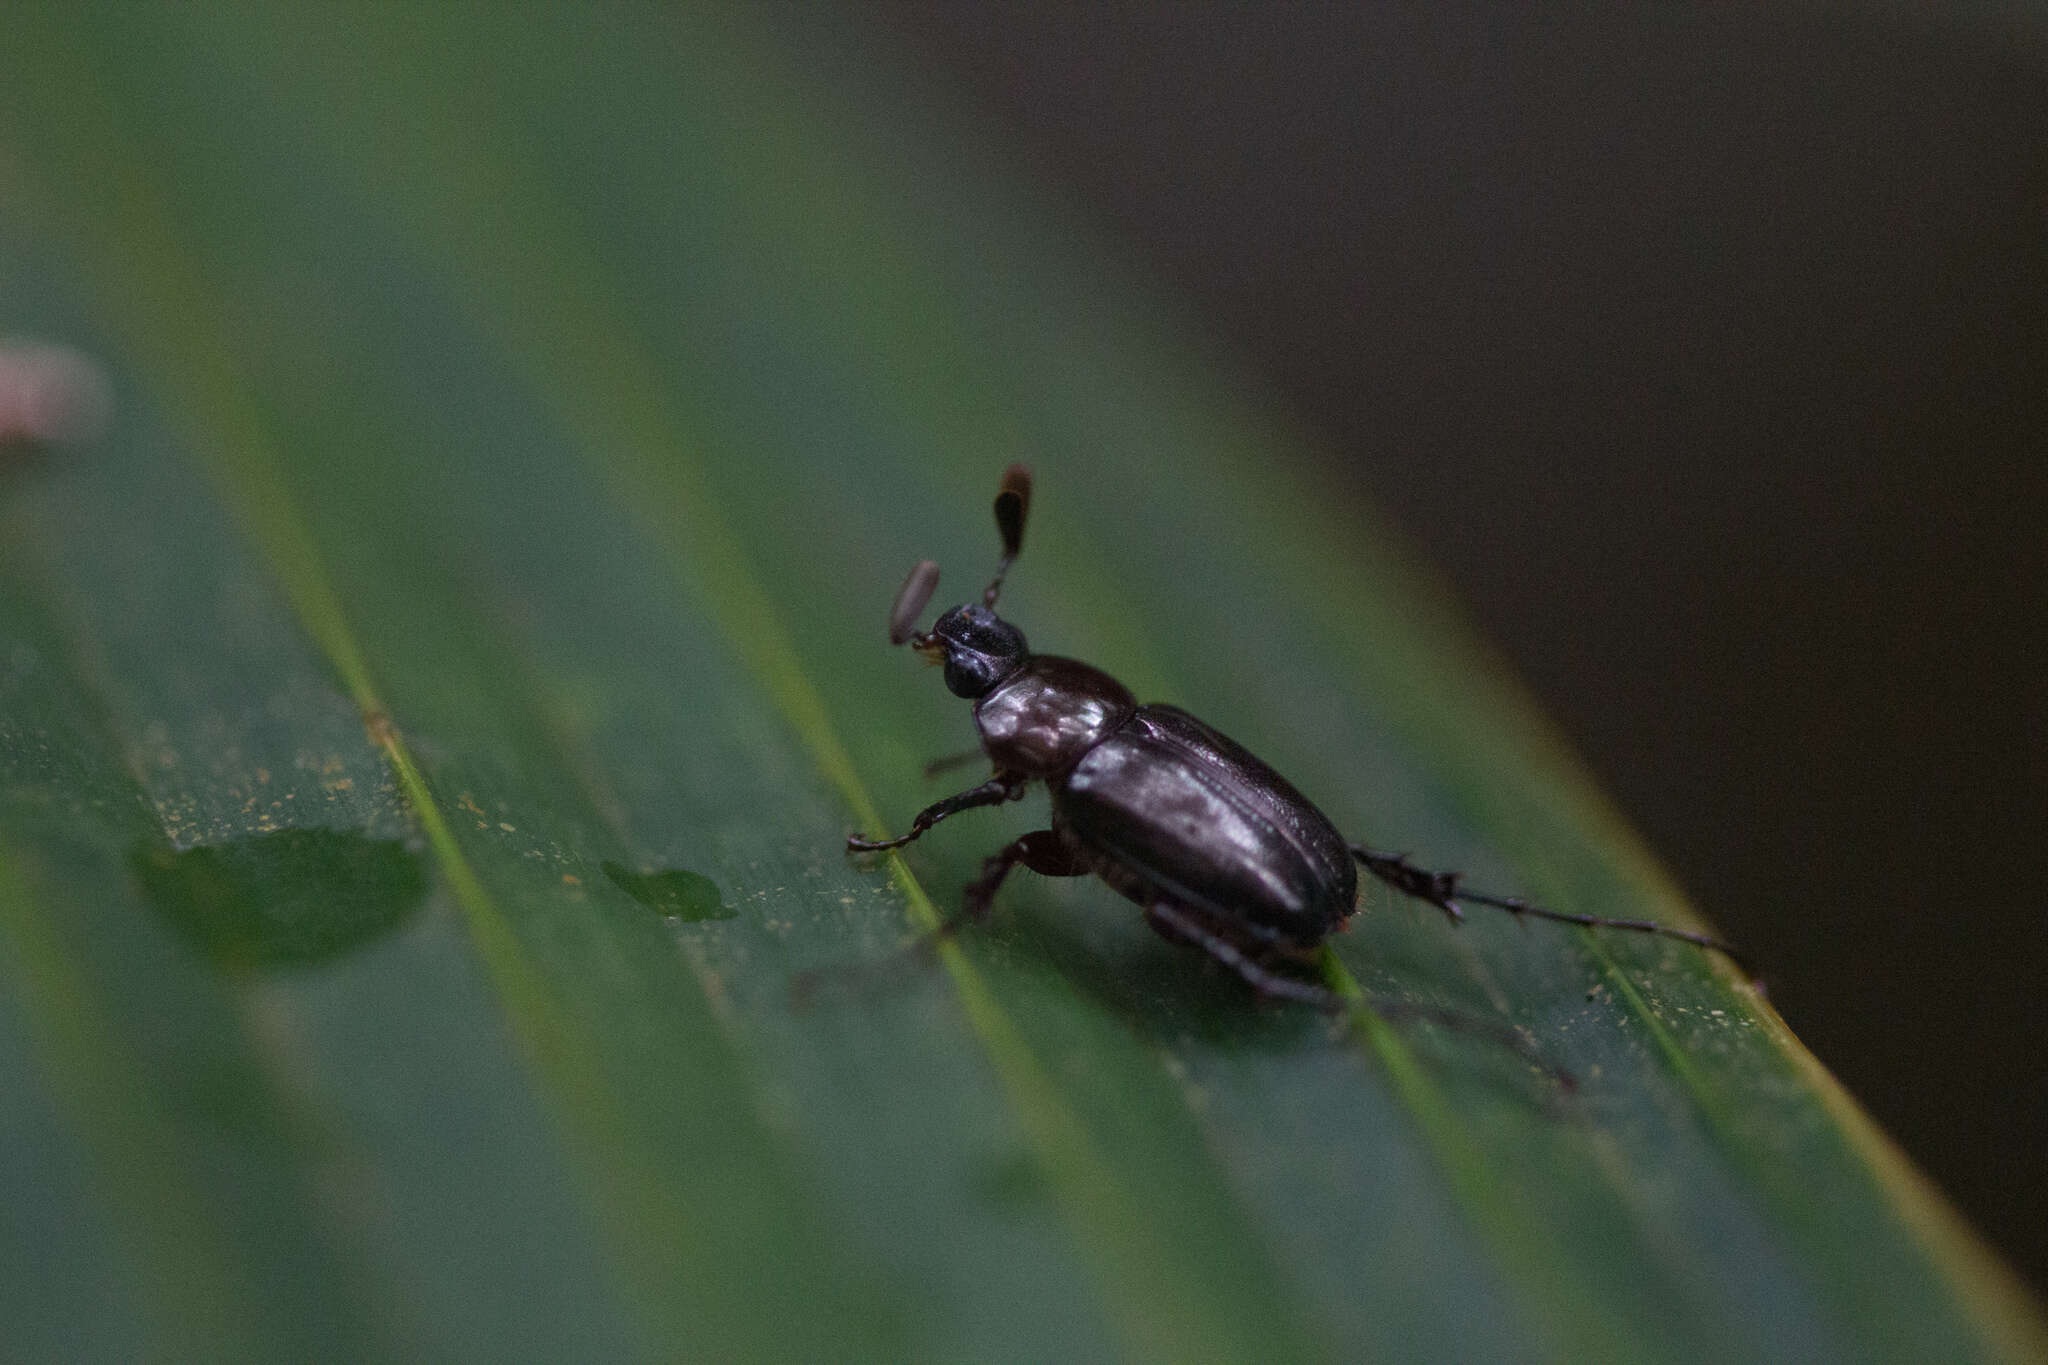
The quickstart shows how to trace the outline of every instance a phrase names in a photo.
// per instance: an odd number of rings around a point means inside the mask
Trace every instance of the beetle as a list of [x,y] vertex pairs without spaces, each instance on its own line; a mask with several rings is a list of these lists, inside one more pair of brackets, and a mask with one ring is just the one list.
[[923,632],[915,624],[939,583],[938,565],[926,559],[912,569],[890,608],[888,639],[943,667],[947,690],[971,703],[981,751],[994,766],[988,780],[924,808],[902,836],[874,840],[855,832],[845,842],[849,853],[873,853],[904,847],[958,812],[1020,799],[1036,781],[1050,794],[1051,824],[1018,837],[988,858],[965,890],[962,908],[939,932],[985,918],[999,886],[1018,864],[1046,876],[1094,875],[1141,907],[1150,926],[1169,941],[1200,950],[1236,973],[1261,996],[1338,1009],[1337,995],[1296,975],[1355,911],[1359,869],[1459,921],[1466,903],[1570,924],[1652,933],[1722,952],[1742,966],[1742,955],[1718,938],[1653,922],[1568,913],[1462,888],[1460,873],[1431,871],[1347,840],[1328,817],[1275,770],[1203,720],[1171,704],[1139,703],[1115,677],[1080,660],[1031,652],[1023,633],[994,610],[1005,577],[1021,550],[1032,485],[1029,468],[1013,464],[1005,472],[993,507],[1003,547],[996,574],[978,601],[952,607]]

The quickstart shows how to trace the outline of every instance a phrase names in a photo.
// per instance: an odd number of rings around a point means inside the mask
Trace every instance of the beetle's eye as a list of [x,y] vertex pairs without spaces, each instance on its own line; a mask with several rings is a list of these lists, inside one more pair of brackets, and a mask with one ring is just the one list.
[[998,661],[971,649],[955,648],[949,651],[945,665],[944,680],[949,691],[962,698],[977,699],[987,694],[1005,673]]

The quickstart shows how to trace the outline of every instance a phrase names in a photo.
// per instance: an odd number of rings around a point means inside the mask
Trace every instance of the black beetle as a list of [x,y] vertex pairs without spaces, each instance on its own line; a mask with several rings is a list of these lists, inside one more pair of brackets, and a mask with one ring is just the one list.
[[923,560],[911,572],[891,607],[889,638],[942,665],[948,690],[972,702],[982,751],[995,767],[989,780],[921,810],[904,836],[879,841],[852,834],[848,851],[873,852],[902,847],[957,811],[1019,799],[1036,779],[1050,794],[1051,825],[1017,838],[991,857],[966,889],[962,913],[940,931],[985,915],[1002,880],[1017,863],[1047,876],[1095,875],[1143,908],[1149,925],[1170,941],[1201,948],[1263,994],[1335,1009],[1338,997],[1282,969],[1307,966],[1326,938],[1354,914],[1358,865],[1399,891],[1461,918],[1461,902],[1569,923],[1661,934],[1741,958],[1728,944],[1709,936],[1650,922],[1565,913],[1460,888],[1457,873],[1430,871],[1346,841],[1325,814],[1264,762],[1195,716],[1167,704],[1139,704],[1120,682],[1085,662],[1031,652],[1022,633],[993,610],[1005,575],[1020,550],[1032,483],[1028,468],[1013,464],[1004,474],[994,508],[1004,552],[982,600],[945,611],[927,633],[914,626],[938,584],[937,564]]

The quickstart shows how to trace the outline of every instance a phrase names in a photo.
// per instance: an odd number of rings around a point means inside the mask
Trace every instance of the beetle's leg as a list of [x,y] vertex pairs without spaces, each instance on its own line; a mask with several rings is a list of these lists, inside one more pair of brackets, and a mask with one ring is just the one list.
[[951,932],[966,920],[979,920],[986,917],[997,889],[1015,865],[1021,863],[1032,871],[1048,876],[1083,876],[1092,870],[1077,851],[1052,829],[1028,832],[985,860],[980,875],[964,889],[962,912],[941,926],[940,934]]
[[1752,965],[1739,949],[1713,936],[1645,920],[1620,919],[1552,910],[1513,898],[1460,890],[1458,873],[1436,872],[1414,867],[1404,855],[1380,854],[1353,844],[1350,851],[1365,869],[1397,890],[1441,908],[1455,920],[1461,918],[1460,903],[1484,905],[1514,914],[1587,927],[1619,929],[1667,937],[1723,953],[1748,975],[1755,976]]
[[[1223,934],[1203,922],[1202,917],[1170,902],[1158,901],[1147,907],[1148,922],[1168,940],[1198,946],[1232,969],[1262,994],[1308,1003],[1332,1014],[1349,1009],[1350,1003],[1333,991],[1278,973]],[[1569,1092],[1579,1086],[1574,1074],[1549,1062],[1518,1030],[1414,1001],[1369,996],[1362,1002],[1378,1017],[1389,1022],[1418,1019],[1493,1042],[1511,1051]],[[1276,940],[1274,947],[1283,954],[1293,946]]]
[[[1175,902],[1174,906],[1181,917],[1192,918],[1210,931],[1236,944],[1246,955],[1262,962],[1285,956],[1305,963],[1314,950],[1303,948],[1291,938],[1275,928],[1254,922],[1236,920],[1220,921],[1215,917]],[[1189,939],[1174,936],[1167,924],[1152,920],[1152,927],[1170,940],[1180,943],[1190,943]],[[1150,903],[1141,895],[1136,898],[1141,907]]]
[[1306,1003],[1333,1014],[1345,1009],[1343,998],[1325,989],[1274,971],[1223,935],[1209,928],[1196,916],[1169,901],[1155,900],[1144,908],[1149,923],[1166,938],[1195,945],[1232,970],[1262,995]]
[[1406,854],[1395,855],[1378,853],[1358,845],[1350,845],[1352,855],[1371,874],[1400,892],[1441,909],[1454,921],[1462,919],[1462,912],[1454,899],[1461,873],[1427,871],[1411,864]]
[[917,814],[908,833],[893,839],[870,840],[857,833],[848,837],[847,849],[856,852],[872,852],[893,849],[912,842],[937,823],[951,815],[967,809],[999,804],[1022,794],[1025,779],[1009,774],[999,773],[986,782],[935,803]]
[[995,889],[1017,863],[1046,876],[1081,876],[1091,870],[1058,834],[1049,829],[1026,833],[986,860],[981,876],[968,888],[963,909],[941,922],[935,929],[918,937],[900,952],[878,962],[830,969],[814,969],[801,973],[794,983],[794,995],[799,1003],[808,1003],[823,985],[838,982],[850,985],[878,982],[906,968],[928,963],[941,942],[956,933],[965,922],[984,918]]

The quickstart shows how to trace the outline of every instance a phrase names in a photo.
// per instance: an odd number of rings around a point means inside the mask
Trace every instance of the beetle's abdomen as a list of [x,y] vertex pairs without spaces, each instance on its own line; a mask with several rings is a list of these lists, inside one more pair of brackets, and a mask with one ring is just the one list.
[[1064,771],[1129,720],[1137,708],[1132,694],[1113,678],[1088,664],[1056,656],[1034,656],[978,702],[973,715],[985,750],[999,769],[1042,778]]
[[1232,914],[1282,933],[1302,945],[1313,945],[1353,910],[1357,875],[1346,842],[1324,814],[1264,763],[1224,735],[1177,708],[1147,704],[1113,734],[1092,747],[1052,793],[1056,815],[1081,842],[1114,861],[1124,876],[1108,878],[1129,894],[1134,883],[1184,905]]

